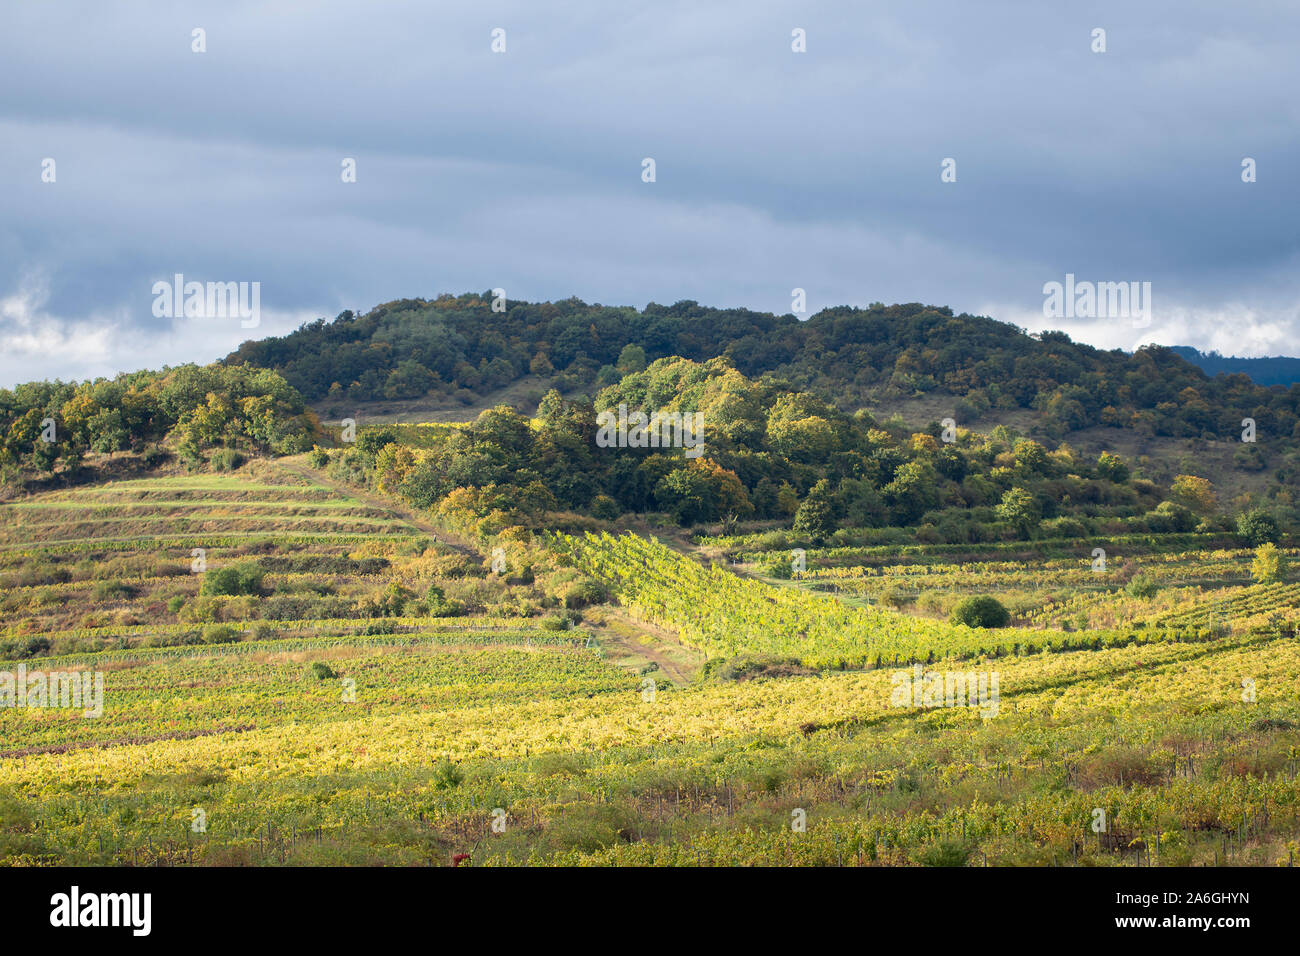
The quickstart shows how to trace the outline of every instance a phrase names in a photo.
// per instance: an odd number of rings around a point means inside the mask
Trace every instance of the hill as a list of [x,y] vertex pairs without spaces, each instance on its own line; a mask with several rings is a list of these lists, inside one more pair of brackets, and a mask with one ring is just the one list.
[[1172,351],[1212,376],[1223,375],[1244,374],[1258,385],[1288,387],[1300,381],[1300,358],[1282,356],[1249,358],[1222,355],[1215,351],[1203,353],[1194,348],[1185,346],[1174,346]]
[[527,393],[534,401],[549,386],[568,396],[589,395],[657,359],[678,356],[701,362],[720,357],[751,379],[772,374],[845,410],[927,396],[937,398],[963,426],[1018,410],[1033,410],[1037,433],[1055,439],[1098,425],[1130,429],[1139,435],[1225,440],[1240,434],[1243,418],[1252,418],[1265,439],[1291,438],[1300,424],[1300,388],[1262,387],[1241,373],[1211,377],[1171,349],[1152,345],[1132,354],[1074,343],[1061,331],[1032,336],[1010,324],[919,303],[826,309],[807,319],[740,309],[714,309],[688,300],[665,306],[652,303],[641,309],[588,304],[575,298],[556,302],[495,301],[490,294],[391,301],[361,316],[345,311],[333,321],[318,320],[285,336],[247,342],[223,361],[275,369],[327,418],[352,414],[359,404],[414,402],[445,410],[484,404],[484,399],[527,379],[537,384]]

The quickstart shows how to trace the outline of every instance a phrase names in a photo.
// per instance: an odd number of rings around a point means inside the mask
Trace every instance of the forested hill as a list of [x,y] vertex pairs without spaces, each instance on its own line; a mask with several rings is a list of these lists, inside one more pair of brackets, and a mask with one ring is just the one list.
[[1256,384],[1265,386],[1276,385],[1287,387],[1300,381],[1300,358],[1280,356],[1249,358],[1222,355],[1217,352],[1202,353],[1192,347],[1178,346],[1171,350],[1212,376],[1222,374],[1245,374]]
[[360,316],[346,311],[331,322],[320,319],[286,336],[246,343],[224,360],[276,369],[312,403],[331,397],[350,402],[411,399],[433,394],[472,400],[532,374],[563,392],[594,391],[658,358],[676,355],[700,361],[722,356],[748,377],[771,372],[846,409],[933,392],[954,396],[953,410],[960,421],[973,422],[989,410],[1036,409],[1046,433],[1059,435],[1098,424],[1132,428],[1149,435],[1220,438],[1239,434],[1243,417],[1254,418],[1261,435],[1292,437],[1300,423],[1300,388],[1263,388],[1240,373],[1212,378],[1168,348],[1152,346],[1131,354],[1074,343],[1060,331],[1031,336],[1011,324],[919,304],[827,309],[802,322],[794,316],[707,307],[690,300],[638,309],[585,303],[577,299],[540,303],[510,301],[498,312],[487,294],[393,301]]

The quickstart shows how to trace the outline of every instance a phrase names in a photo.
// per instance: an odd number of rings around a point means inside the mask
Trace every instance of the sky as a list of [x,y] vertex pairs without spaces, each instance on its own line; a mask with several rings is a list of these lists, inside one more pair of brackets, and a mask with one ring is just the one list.
[[[804,290],[809,315],[826,306],[922,301],[1125,350],[1153,341],[1241,355],[1300,354],[1300,242],[1295,215],[1300,197],[1300,6],[1285,3],[890,0],[883,2],[498,2],[31,2],[0,3],[0,387],[40,378],[79,379],[224,356],[246,338],[285,333],[303,322],[402,298],[505,288],[507,298],[641,306],[690,299],[714,306],[792,312],[794,288]],[[249,330],[237,317],[159,315],[154,284],[181,273],[186,281],[260,283],[259,325]],[[1044,284],[1077,281],[1150,283],[1150,318],[1044,315]],[[355,161],[355,182],[344,182],[344,161]]]

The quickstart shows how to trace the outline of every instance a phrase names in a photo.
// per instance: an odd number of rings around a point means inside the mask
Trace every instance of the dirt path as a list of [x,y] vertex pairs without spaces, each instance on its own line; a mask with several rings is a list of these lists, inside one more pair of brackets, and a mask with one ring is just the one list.
[[436,542],[467,556],[480,560],[484,557],[467,542],[443,528],[436,526],[414,511],[389,498],[377,496],[366,491],[328,477],[325,473],[286,459],[277,459],[274,463],[278,467],[308,481],[326,486],[342,495],[358,500],[371,507],[390,512],[400,517],[415,528],[434,537]]
[[672,631],[635,618],[614,605],[605,605],[583,620],[583,625],[594,633],[611,663],[621,663],[625,666],[636,667],[653,662],[660,672],[679,685],[690,684],[706,659],[703,654],[684,645]]

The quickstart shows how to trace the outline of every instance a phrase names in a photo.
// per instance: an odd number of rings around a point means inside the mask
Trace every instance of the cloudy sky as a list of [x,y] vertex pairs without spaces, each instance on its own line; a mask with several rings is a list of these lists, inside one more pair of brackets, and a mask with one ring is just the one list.
[[[1299,143],[1300,7],[1280,2],[925,2],[658,2],[449,0],[445,2],[10,2],[0,5],[0,385],[44,377],[79,378],[224,355],[246,337],[284,332],[304,321],[397,298],[504,287],[509,297],[640,305],[686,299],[788,313],[793,287],[805,288],[810,313],[829,305],[922,300],[1128,350],[1149,340],[1245,355],[1300,354]],[[1151,281],[1154,310],[1149,328],[1125,319],[1044,319],[1042,285],[1070,273],[1085,281]],[[178,273],[188,280],[261,283],[261,327],[249,332],[235,319],[154,317],[153,283]],[[356,183],[341,182],[343,159],[356,159]],[[1257,182],[1242,182],[1243,158],[1256,160]],[[940,181],[945,158],[956,160],[956,182]],[[791,50],[794,29],[806,31],[806,53]],[[206,53],[192,52],[194,29],[205,30]],[[642,182],[645,157],[655,159],[656,181]],[[505,53],[492,52],[495,28],[505,30]],[[1093,52],[1095,28],[1105,29],[1105,53]]]

